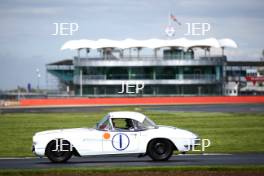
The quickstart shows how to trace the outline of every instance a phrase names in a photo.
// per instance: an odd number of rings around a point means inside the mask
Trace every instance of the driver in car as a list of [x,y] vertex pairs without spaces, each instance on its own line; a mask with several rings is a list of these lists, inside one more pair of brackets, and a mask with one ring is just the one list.
[[134,125],[131,119],[126,119],[126,129],[132,131],[134,131]]

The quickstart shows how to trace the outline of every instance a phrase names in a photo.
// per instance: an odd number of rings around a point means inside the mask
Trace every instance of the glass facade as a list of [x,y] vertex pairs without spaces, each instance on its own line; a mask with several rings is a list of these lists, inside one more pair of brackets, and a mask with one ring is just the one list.
[[[83,95],[92,96],[189,96],[196,95],[194,96],[211,95],[222,95],[222,91],[221,84],[216,84],[214,85],[145,85],[144,89],[141,92],[133,94],[129,94],[125,93],[121,94],[116,93],[121,91],[121,85],[83,85]],[[76,87],[76,94],[77,96],[80,92],[80,87],[78,84]],[[128,91],[134,91],[133,88]]]
[[[73,63],[73,70],[69,73],[61,74],[58,72],[54,72],[58,78],[66,80],[65,76],[70,77],[73,82],[74,91],[76,96],[158,96],[186,96],[197,95],[201,96],[206,95],[222,95],[224,76],[223,70],[226,59],[226,56],[206,57],[194,58],[194,49],[188,49],[187,51],[177,48],[163,49],[163,57],[157,57],[153,56],[149,57],[124,58],[118,58],[111,54],[111,57],[87,58],[76,57]],[[132,87],[127,86],[126,93],[117,93],[124,89],[122,84],[127,81],[140,81],[144,82],[144,88],[139,92],[132,94],[127,93],[135,91],[135,87],[131,86]]]
[[208,79],[213,78],[217,80],[221,80],[222,78],[221,71],[222,73],[222,68],[218,66],[180,66],[182,67],[174,66],[168,66],[164,67],[158,66],[160,67],[75,67],[75,76],[79,76],[81,69],[83,78],[92,79],[118,80],[151,80],[182,79]]

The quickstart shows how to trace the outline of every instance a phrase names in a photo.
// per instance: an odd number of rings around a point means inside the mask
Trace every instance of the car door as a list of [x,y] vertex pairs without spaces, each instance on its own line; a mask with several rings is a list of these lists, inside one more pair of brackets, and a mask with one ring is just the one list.
[[78,150],[81,155],[99,155],[103,154],[102,148],[103,144],[102,143],[105,138],[106,140],[106,132],[110,130],[108,129],[111,129],[111,124],[109,118],[109,116],[107,115],[97,124],[95,129],[87,129],[86,132],[82,132],[79,136],[74,138],[74,140],[77,140],[76,145],[78,145]]
[[78,150],[78,151],[82,156],[89,155],[100,155],[102,152],[102,136],[103,132],[95,129],[87,129],[87,130],[82,132],[79,136],[73,138],[75,146]]
[[103,153],[108,154],[112,154],[131,153],[136,153],[138,152],[140,137],[140,131],[137,131],[133,129],[126,129],[126,127],[122,125],[126,124],[123,122],[121,122],[126,120],[125,118],[121,118],[119,119],[114,119],[120,124],[116,124],[116,125],[112,130],[106,131],[103,135]]

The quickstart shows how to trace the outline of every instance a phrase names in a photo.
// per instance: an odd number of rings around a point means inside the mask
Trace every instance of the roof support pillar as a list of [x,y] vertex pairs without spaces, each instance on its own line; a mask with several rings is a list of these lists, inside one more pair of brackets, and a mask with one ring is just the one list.
[[124,56],[124,50],[122,49],[120,49],[120,56],[118,57],[123,58]]
[[141,57],[140,56],[140,51],[142,48],[141,47],[137,47],[137,58]]
[[131,48],[129,48],[129,58],[131,58]]
[[154,57],[157,58],[157,53],[158,49],[156,47],[154,50]]
[[222,56],[224,56],[224,49],[226,48],[222,47],[221,46],[222,52]]
[[80,62],[80,52],[81,48],[80,47],[77,51],[78,59]]
[[88,58],[88,53],[89,55],[90,49],[89,48],[86,48],[86,58]]
[[152,79],[155,80],[156,80],[156,67],[153,67],[153,75]]

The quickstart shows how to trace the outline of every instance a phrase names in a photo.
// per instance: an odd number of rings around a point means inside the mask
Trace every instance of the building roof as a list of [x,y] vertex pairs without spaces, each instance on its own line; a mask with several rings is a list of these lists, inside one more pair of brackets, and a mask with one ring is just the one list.
[[73,65],[73,60],[71,59],[67,59],[63,60],[51,63],[47,64],[48,65]]
[[263,68],[264,64],[264,61],[228,61],[227,64],[227,66],[260,66],[258,67],[262,66]]
[[114,112],[110,112],[109,114],[111,119],[112,118],[127,118],[132,119],[138,121],[142,123],[145,120],[146,116],[142,114],[137,112],[123,111],[118,111]]
[[78,40],[70,40],[65,43],[64,44],[61,48],[61,50],[70,49],[72,50],[77,49],[89,48],[90,49],[115,48],[125,49],[130,48],[150,48],[152,49],[168,47],[180,47],[184,48],[201,47],[213,47],[217,48],[226,47],[236,48],[238,47],[235,41],[231,40],[233,39],[226,38],[218,40],[214,38],[210,38],[201,40],[191,40],[184,38],[180,38],[176,39],[172,39],[168,40],[159,39],[137,40],[133,39],[117,40],[102,39],[96,40],[88,40],[84,39]]

